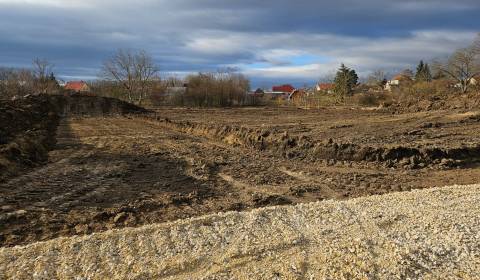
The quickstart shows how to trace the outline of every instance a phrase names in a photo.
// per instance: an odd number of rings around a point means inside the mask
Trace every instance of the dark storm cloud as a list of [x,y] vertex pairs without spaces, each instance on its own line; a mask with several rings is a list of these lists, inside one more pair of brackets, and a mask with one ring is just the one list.
[[[0,65],[26,66],[33,57],[44,57],[54,62],[60,75],[69,76],[95,76],[103,59],[119,48],[145,49],[152,54],[165,72],[181,72],[206,71],[226,66],[239,66],[245,73],[268,80],[284,77],[294,80],[309,79],[326,73],[340,61],[348,62],[366,72],[375,68],[396,68],[405,66],[421,58],[427,59],[448,53],[453,48],[461,46],[472,40],[480,25],[480,3],[476,0],[447,1],[443,0],[407,1],[367,0],[361,1],[347,0],[339,1],[239,0],[222,1],[214,0],[138,1],[126,0],[112,1],[76,0],[0,0]],[[328,58],[294,67],[295,60],[304,61],[303,56]],[[255,66],[259,62],[267,65]]]

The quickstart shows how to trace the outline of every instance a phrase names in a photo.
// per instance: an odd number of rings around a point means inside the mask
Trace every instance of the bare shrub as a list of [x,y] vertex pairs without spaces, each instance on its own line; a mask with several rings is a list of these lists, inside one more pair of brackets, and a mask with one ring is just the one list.
[[99,96],[110,97],[121,99],[126,95],[125,92],[124,88],[119,82],[115,81],[98,80],[90,83],[91,92],[94,94]]
[[360,93],[355,95],[348,100],[347,101],[348,104],[361,106],[368,107],[379,107],[377,106],[385,107],[389,107],[393,102],[393,95],[389,93],[381,92],[369,92],[365,93]]
[[438,80],[440,81],[426,82],[420,82],[416,83],[405,89],[409,94],[414,95],[421,95],[426,96],[430,95],[443,96],[452,93],[452,87],[454,87],[450,84],[452,83],[447,80]]
[[35,78],[31,70],[25,69],[4,68],[0,68],[0,99],[8,99],[12,98],[16,96],[22,96],[33,93],[35,84]]
[[380,104],[378,98],[374,95],[376,94],[366,93],[361,93],[363,94],[358,94],[356,97],[358,105],[370,107],[377,106]]
[[32,73],[34,77],[34,90],[38,93],[46,94],[51,93],[56,93],[58,90],[58,84],[53,73],[54,65],[45,59],[35,58],[32,63]]
[[180,103],[179,105],[202,107],[221,107],[245,105],[247,98],[247,93],[250,87],[249,80],[244,75],[229,71],[220,71],[215,73],[200,73],[195,75],[191,75],[186,78],[186,82],[188,86],[185,94],[178,98],[175,102]]

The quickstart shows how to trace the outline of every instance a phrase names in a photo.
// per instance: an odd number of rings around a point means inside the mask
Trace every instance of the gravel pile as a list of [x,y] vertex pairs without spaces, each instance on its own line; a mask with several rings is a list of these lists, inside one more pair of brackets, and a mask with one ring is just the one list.
[[22,247],[0,249],[0,279],[15,279],[263,279],[478,279],[480,272],[480,185],[456,186],[368,197],[344,201],[329,201],[293,206],[272,207],[243,213],[231,212],[168,223],[101,233],[84,237],[62,238],[42,243],[37,243]]

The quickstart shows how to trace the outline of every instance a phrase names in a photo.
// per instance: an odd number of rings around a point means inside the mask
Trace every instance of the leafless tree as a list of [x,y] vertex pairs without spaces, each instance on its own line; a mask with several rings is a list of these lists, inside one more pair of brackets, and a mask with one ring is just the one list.
[[414,72],[410,69],[404,69],[400,74],[405,77],[411,80],[412,80],[414,76]]
[[21,96],[32,93],[35,81],[35,79],[31,70],[27,69],[4,68],[0,68],[0,99],[9,99],[16,96]]
[[322,76],[318,79],[318,83],[333,83],[335,79],[336,72],[334,71],[329,71],[328,73]]
[[127,100],[133,103],[141,104],[150,92],[152,83],[152,82],[159,77],[157,76],[159,69],[155,64],[152,57],[142,50],[137,52],[130,50],[124,50],[120,49],[111,57],[104,62],[101,73],[102,77],[110,81],[114,81],[120,83],[125,91]]
[[34,77],[35,77],[35,89],[40,93],[46,94],[48,93],[50,88],[53,81],[49,78],[51,74],[53,77],[53,71],[54,65],[49,62],[49,61],[45,59],[35,58],[32,63],[33,69],[32,69]]
[[382,89],[386,83],[386,75],[384,71],[382,70],[376,70],[368,77],[367,82],[369,85],[379,87]]
[[216,72],[208,73],[199,73],[195,75],[191,75],[186,78],[186,81],[188,85],[186,93],[182,100],[183,105],[203,107],[216,107],[235,106],[244,104],[246,101],[247,93],[250,88],[249,80],[243,75],[232,69],[221,69]]
[[475,46],[471,46],[471,47],[460,49],[456,51],[450,56],[446,62],[442,63],[436,63],[435,67],[439,68],[443,73],[457,82],[460,89],[462,93],[466,93],[471,83],[472,79],[476,76],[480,74],[480,64],[479,57],[480,53],[476,51]]

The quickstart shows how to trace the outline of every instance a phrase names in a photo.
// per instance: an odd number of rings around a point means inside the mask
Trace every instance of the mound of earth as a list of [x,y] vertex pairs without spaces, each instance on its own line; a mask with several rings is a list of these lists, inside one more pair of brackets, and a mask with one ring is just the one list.
[[231,212],[132,229],[115,230],[83,237],[62,238],[26,246],[0,249],[0,277],[14,279],[227,279],[474,279],[480,274],[480,218],[480,185],[439,188],[355,199],[347,201],[328,201],[292,206],[280,206],[254,210],[250,212]]
[[480,96],[479,92],[471,92],[467,94],[456,94],[434,95],[422,95],[420,94],[409,96],[409,98],[400,100],[394,103],[385,110],[390,111],[397,113],[407,113],[440,110],[478,110],[480,107]]
[[[228,144],[251,148],[261,151],[269,151],[286,158],[291,159],[322,160],[366,162],[379,162],[390,168],[391,167],[409,168],[413,169],[436,165],[452,167],[469,164],[480,161],[480,145],[476,141],[472,143],[462,142],[460,146],[451,146],[425,143],[423,139],[417,143],[409,143],[401,145],[390,145],[386,143],[358,143],[354,141],[343,142],[338,139],[329,138],[325,139],[317,139],[318,135],[290,135],[288,130],[283,131],[275,127],[265,128],[267,127],[258,128],[245,126],[223,125],[216,123],[208,123],[185,121],[173,121],[169,118],[162,118],[156,116],[157,120],[166,127],[186,133],[193,134],[219,140]],[[419,129],[409,131],[405,133],[408,137],[423,136],[426,129],[433,128],[436,124],[437,128],[442,125],[438,124],[427,123]],[[472,114],[455,126],[462,126],[468,122],[478,122],[480,114]],[[347,129],[354,130],[354,125],[334,125],[329,128],[335,130]],[[146,115],[148,119],[153,115]],[[353,130],[352,135],[357,134]]]
[[28,167],[33,167],[40,163],[45,162],[48,156],[48,150],[52,149],[55,144],[55,132],[60,119],[57,113],[55,105],[47,98],[37,97],[32,97],[11,102],[4,102],[0,103],[0,181],[5,178],[11,176]]
[[119,114],[145,113],[147,110],[116,99],[90,96],[57,96],[40,95],[23,98],[12,101],[0,101],[0,182],[28,168],[34,167],[47,161],[49,152],[55,145],[56,130],[61,117],[84,115],[95,116],[101,116]]

